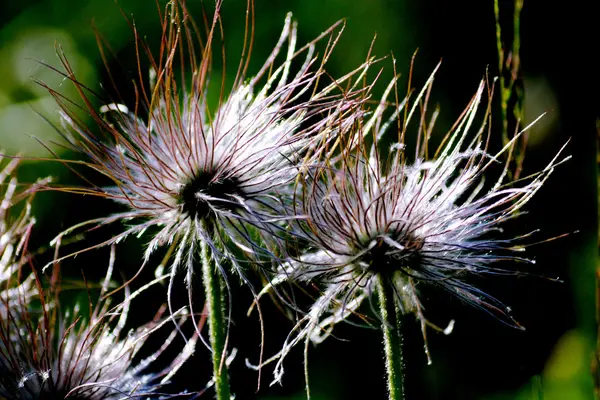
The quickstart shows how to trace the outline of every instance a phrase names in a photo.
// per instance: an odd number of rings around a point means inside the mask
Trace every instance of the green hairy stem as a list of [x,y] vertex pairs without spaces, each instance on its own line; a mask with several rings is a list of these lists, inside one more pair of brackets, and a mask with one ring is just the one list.
[[226,352],[227,324],[225,315],[224,286],[221,275],[214,264],[210,252],[206,243],[201,240],[202,273],[208,311],[209,335],[210,344],[212,349],[213,373],[214,384],[217,400],[230,400],[231,396],[230,392],[227,368],[225,361],[227,356]]
[[380,311],[382,322],[383,340],[386,364],[387,380],[388,391],[390,400],[399,400],[404,399],[404,375],[403,371],[404,365],[402,351],[402,340],[400,326],[400,316],[396,308],[394,298],[394,290],[390,282],[379,275],[376,283],[379,301]]

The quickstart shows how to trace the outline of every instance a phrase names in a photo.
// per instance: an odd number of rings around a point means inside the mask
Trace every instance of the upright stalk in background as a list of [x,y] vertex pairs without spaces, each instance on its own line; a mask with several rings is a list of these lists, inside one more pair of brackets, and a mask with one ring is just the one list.
[[[496,41],[498,56],[498,71],[500,91],[502,126],[502,144],[507,145],[510,141],[512,136],[517,133],[524,114],[524,93],[520,59],[520,18],[524,0],[515,0],[512,22],[513,28],[510,46],[505,44],[506,38],[502,38],[502,26],[500,13],[499,0],[494,0],[494,10],[496,22]],[[506,156],[514,159],[514,170],[508,172],[514,174],[513,179],[518,179],[521,173],[523,164],[527,139],[527,134],[523,134],[519,140]]]
[[[596,344],[596,348],[595,355],[592,361],[592,372],[594,380],[595,392],[596,398],[600,399],[600,261],[598,261],[596,265],[596,318],[598,333],[597,331]],[[596,119],[596,180],[598,193],[600,193],[600,119]],[[598,241],[597,246],[600,253],[600,220],[598,220]],[[600,215],[600,197],[598,197],[597,207]]]
[[388,392],[390,400],[399,400],[404,399],[404,366],[402,346],[401,316],[397,311],[394,299],[394,289],[391,283],[379,275],[376,284],[378,296],[384,341],[384,347],[386,366]]
[[225,317],[223,285],[221,275],[212,261],[210,250],[205,241],[201,241],[201,250],[203,281],[205,292],[208,312],[209,332],[209,339],[212,351],[213,373],[214,386],[217,400],[230,400],[231,396],[230,392],[226,362],[226,352],[227,322]]

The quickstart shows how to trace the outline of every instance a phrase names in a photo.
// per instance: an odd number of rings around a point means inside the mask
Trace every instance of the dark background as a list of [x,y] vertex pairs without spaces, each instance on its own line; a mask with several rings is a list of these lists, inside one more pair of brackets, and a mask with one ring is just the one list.
[[[513,308],[513,315],[527,330],[522,333],[437,291],[427,291],[428,317],[442,325],[455,318],[457,327],[449,337],[430,333],[429,344],[434,363],[427,367],[420,332],[416,324],[407,337],[408,391],[414,399],[592,399],[591,357],[596,336],[594,279],[597,257],[596,118],[598,114],[598,9],[590,2],[556,2],[525,0],[521,21],[521,63],[524,78],[526,124],[546,110],[549,114],[531,130],[524,172],[541,170],[565,142],[569,141],[566,152],[574,157],[558,169],[527,207],[528,214],[519,220],[519,232],[540,228],[540,239],[577,231],[566,238],[529,248],[527,255],[538,262],[531,273],[564,280],[563,284],[535,276],[494,278],[482,281],[483,288]],[[277,40],[287,11],[292,11],[299,24],[299,45],[310,40],[341,18],[347,18],[346,30],[326,69],[334,76],[340,76],[363,62],[375,32],[374,54],[382,56],[394,53],[404,86],[411,58],[417,48],[413,85],[419,87],[442,58],[431,101],[442,107],[437,126],[438,140],[462,111],[485,73],[497,74],[493,0],[479,1],[304,0],[280,1],[256,0],[256,32],[250,74],[257,71]],[[121,7],[152,46],[161,37],[155,2],[122,1],[117,4],[104,1],[31,0],[3,1],[0,10],[0,147],[8,154],[21,153],[31,157],[46,157],[49,153],[31,137],[36,136],[66,158],[75,157],[52,143],[58,136],[38,112],[57,123],[57,107],[44,89],[32,82],[32,76],[76,99],[73,89],[55,73],[37,61],[58,65],[55,46],[61,46],[80,80],[103,95],[112,96],[92,28],[93,23],[114,51],[108,62],[123,88],[128,88],[136,69],[132,30],[120,12]],[[385,398],[384,364],[379,331],[340,325],[334,336],[308,352],[313,399]],[[285,363],[284,386],[269,387],[271,367],[265,367],[260,391],[254,395],[258,375],[244,366],[244,358],[257,362],[260,342],[257,316],[244,316],[252,298],[234,277],[232,345],[239,350],[231,370],[233,390],[239,399],[303,398],[302,346],[298,346]],[[38,222],[32,246],[42,248],[63,229],[78,222],[119,210],[115,205],[101,199],[56,193],[42,193],[36,199],[34,210]],[[223,17],[230,70],[234,72],[243,37],[245,1],[224,1]],[[100,279],[105,271],[108,249],[87,253],[62,265],[65,277]],[[209,353],[199,345],[196,355],[176,378],[175,386],[198,391],[210,377]],[[268,300],[263,302],[266,330],[265,353],[269,355],[277,351],[292,325]],[[28,160],[20,168],[20,182],[32,182],[40,176],[52,175],[61,184],[83,184],[58,163]],[[145,239],[131,239],[117,249],[118,266],[128,278],[138,269]],[[156,287],[135,305],[131,325],[149,320],[165,297],[164,287]],[[89,244],[110,236],[119,226],[86,235]],[[510,25],[511,1],[500,1],[506,20]],[[201,24],[199,5],[189,1],[192,13]],[[385,83],[391,76],[391,64],[383,62]],[[499,110],[496,103],[494,129],[498,132]],[[154,276],[151,270],[145,272],[140,281]],[[43,266],[47,253],[39,257],[38,264]]]

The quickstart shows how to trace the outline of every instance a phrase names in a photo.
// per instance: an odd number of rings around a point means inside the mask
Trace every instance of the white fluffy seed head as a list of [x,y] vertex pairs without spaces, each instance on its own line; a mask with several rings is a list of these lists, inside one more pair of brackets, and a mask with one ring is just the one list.
[[[386,162],[382,159],[379,142],[387,129],[403,111],[408,116],[397,124],[402,127],[397,137],[403,138],[424,93],[428,92],[434,75],[412,102],[405,98],[386,122],[381,119],[386,106],[383,101],[361,125],[364,129],[355,131],[338,154],[329,158],[306,175],[300,211],[308,218],[297,223],[297,235],[307,243],[309,250],[289,259],[271,285],[292,281],[308,281],[323,288],[322,293],[296,327],[275,359],[279,358],[274,379],[280,381],[283,371],[282,360],[292,346],[306,338],[318,343],[328,337],[336,324],[359,314],[361,304],[374,293],[376,281],[380,278],[393,287],[396,303],[404,313],[412,313],[420,320],[424,337],[426,326],[436,327],[424,317],[419,288],[426,284],[440,288],[518,328],[519,324],[510,316],[510,308],[467,281],[470,275],[516,274],[517,269],[505,269],[505,263],[531,263],[519,254],[530,232],[510,237],[505,236],[501,229],[504,223],[516,217],[528,201],[540,188],[560,161],[556,157],[541,171],[517,182],[506,182],[506,172],[490,184],[485,184],[483,178],[493,163],[501,163],[503,156],[518,137],[497,153],[487,152],[485,135],[488,112],[479,126],[474,123],[485,89],[484,81],[433,159],[425,159],[429,134],[423,134],[415,152],[415,160],[408,160],[404,143],[394,144]],[[433,126],[422,116],[418,132],[428,132]],[[365,136],[373,137],[373,146],[366,145]]]
[[[181,263],[190,269],[198,241],[206,242],[219,260],[227,258],[236,269],[249,256],[255,261],[264,260],[266,265],[279,256],[285,223],[290,217],[288,210],[293,200],[293,190],[300,165],[311,164],[316,158],[316,143],[328,143],[341,129],[347,129],[355,115],[356,104],[349,93],[335,93],[352,74],[323,88],[323,65],[332,49],[328,47],[316,68],[315,44],[321,37],[298,50],[296,24],[288,14],[282,33],[271,54],[255,77],[248,80],[242,67],[229,94],[221,96],[215,110],[211,109],[208,99],[211,39],[207,43],[200,63],[192,50],[195,33],[184,6],[174,1],[166,22],[165,44],[171,53],[190,61],[192,84],[186,89],[173,71],[173,57],[151,59],[155,78],[151,93],[140,92],[139,101],[148,110],[145,116],[130,107],[116,103],[103,106],[99,112],[88,110],[102,131],[87,129],[61,97],[55,96],[62,109],[63,121],[73,148],[86,154],[89,160],[85,164],[114,181],[114,187],[76,188],[72,190],[109,198],[126,206],[126,211],[88,222],[92,224],[105,224],[127,220],[128,228],[106,243],[115,243],[130,235],[141,235],[151,229],[152,233],[145,255],[146,259],[160,246],[173,245],[175,250],[172,265],[173,274]],[[64,58],[65,73],[81,91],[82,97],[87,100],[84,88],[75,78]],[[301,67],[294,72],[290,65],[299,59]],[[209,37],[218,32],[216,20],[210,31]],[[335,25],[322,36],[334,35]],[[85,223],[62,233],[70,234]]]
[[[68,398],[98,400],[108,399],[170,398],[177,395],[169,395],[165,389],[172,376],[192,355],[196,339],[190,340],[179,355],[166,363],[167,367],[158,371],[154,363],[176,338],[179,329],[171,327],[171,333],[161,346],[144,359],[138,355],[150,336],[164,326],[172,325],[174,320],[179,325],[187,319],[188,315],[180,311],[174,313],[173,319],[158,319],[128,332],[124,331],[129,311],[129,304],[140,292],[128,294],[124,302],[114,307],[110,307],[110,299],[103,300],[113,268],[111,264],[96,307],[90,305],[91,315],[83,316],[77,306],[72,313],[60,310],[57,288],[43,289],[38,282],[35,286],[39,295],[35,303],[20,299],[19,306],[11,309],[6,316],[0,316],[0,397],[10,399],[57,399]],[[41,306],[34,306],[39,302]]]

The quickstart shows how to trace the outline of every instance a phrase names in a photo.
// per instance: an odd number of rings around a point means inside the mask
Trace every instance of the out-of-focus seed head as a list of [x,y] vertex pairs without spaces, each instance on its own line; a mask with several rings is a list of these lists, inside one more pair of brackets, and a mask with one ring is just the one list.
[[[166,324],[172,324],[172,317],[179,324],[187,320],[187,314],[180,312],[174,313],[171,318],[161,320],[159,314],[155,320],[136,329],[125,332],[130,302],[143,290],[127,295],[124,302],[114,307],[110,307],[110,299],[103,299],[109,286],[114,260],[113,252],[106,279],[101,287],[100,298],[96,306],[89,305],[91,313],[86,317],[78,305],[66,312],[60,307],[57,287],[43,289],[39,279],[35,286],[39,293],[38,303],[22,302],[0,317],[0,397],[7,399],[108,399],[171,398],[179,395],[164,393],[163,389],[170,379],[193,353],[196,339],[191,339],[177,356],[166,362],[161,355],[174,341],[179,331],[175,327],[163,344],[147,357],[141,358],[138,354],[150,336]],[[166,368],[157,371],[155,362],[158,358]]]

